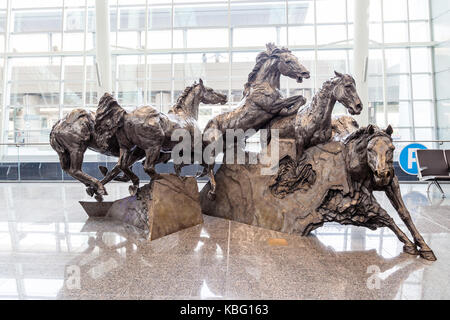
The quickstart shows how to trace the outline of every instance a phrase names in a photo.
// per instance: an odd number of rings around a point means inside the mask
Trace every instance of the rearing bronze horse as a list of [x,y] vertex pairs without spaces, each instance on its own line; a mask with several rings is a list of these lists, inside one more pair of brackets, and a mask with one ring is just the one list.
[[[288,115],[297,113],[299,107],[305,103],[305,99],[300,95],[293,96],[288,98],[283,98],[280,89],[280,76],[284,75],[296,80],[300,83],[304,78],[308,79],[311,76],[309,72],[287,48],[279,48],[272,44],[266,44],[267,50],[259,54],[256,59],[256,64],[249,76],[243,92],[244,96],[237,108],[229,112],[218,115],[209,121],[206,126],[203,135],[204,146],[205,148],[212,143],[218,143],[224,136],[227,129],[231,129],[236,130],[241,129],[245,132],[249,129],[259,130],[265,126],[275,117],[281,115]],[[212,187],[208,195],[212,200],[215,196],[216,185],[213,171],[214,163],[208,165],[207,169],[210,179]],[[224,144],[224,149],[226,149],[226,140]],[[213,159],[216,155],[212,154]],[[231,141],[228,143],[235,143]]]

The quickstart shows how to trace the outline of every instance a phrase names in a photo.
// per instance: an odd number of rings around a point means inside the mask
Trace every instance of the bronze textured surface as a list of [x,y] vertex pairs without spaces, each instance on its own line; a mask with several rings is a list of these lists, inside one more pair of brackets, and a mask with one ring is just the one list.
[[[305,150],[301,160],[297,162],[288,155],[281,159],[277,175],[261,175],[262,165],[247,165],[223,164],[214,176],[217,184],[215,201],[210,200],[208,193],[211,187],[209,183],[201,190],[201,203],[203,213],[277,231],[306,235],[326,222],[335,222],[366,227],[373,230],[383,226],[392,230],[404,245],[404,252],[414,255],[418,254],[429,261],[437,259],[413,223],[408,210],[403,202],[397,178],[393,173],[392,155],[394,148],[391,137],[392,131],[390,125],[386,130],[370,125],[352,132],[343,142],[333,141],[311,147]],[[412,242],[375,199],[372,191],[384,191],[395,209],[413,237]],[[282,149],[289,149],[292,144],[284,142]],[[288,150],[283,150],[282,155],[293,154]]]
[[105,217],[113,220],[120,221],[145,231],[150,240],[153,240],[178,231],[194,226],[203,222],[199,200],[199,194],[196,180],[192,177],[181,177],[171,174],[161,174],[159,179],[154,181],[153,184],[148,184],[139,189],[136,195],[117,200],[110,204],[110,208]]
[[97,202],[91,201],[79,201],[79,202],[89,217],[105,217],[108,211],[111,207],[113,203],[112,201]]
[[149,211],[150,231],[151,240],[153,240],[178,231],[203,223],[199,198],[199,194],[196,180],[192,177],[185,177],[181,178],[174,175],[162,175],[162,179],[156,180],[153,185],[151,207]]

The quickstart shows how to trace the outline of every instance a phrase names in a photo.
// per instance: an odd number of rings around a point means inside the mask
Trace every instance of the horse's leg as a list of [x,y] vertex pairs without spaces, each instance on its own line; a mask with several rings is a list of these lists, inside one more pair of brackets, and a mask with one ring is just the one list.
[[[101,171],[105,176],[101,182],[104,185],[112,180],[120,181],[122,182],[126,182],[131,181],[129,177],[125,175],[122,177],[117,177],[121,170],[118,164],[116,164],[111,171],[108,172],[107,168],[105,168],[106,172]],[[135,148],[131,153],[127,153],[124,160],[127,164],[128,162],[128,167],[130,167],[137,161],[144,156],[144,152],[140,149],[139,148]]]
[[304,140],[302,136],[298,134],[296,134],[295,142],[296,146],[296,158],[299,162],[304,154]]
[[107,193],[104,187],[100,182],[100,181],[95,178],[90,176],[82,171],[82,166],[84,154],[84,150],[79,150],[70,152],[70,166],[68,172],[71,176],[83,183],[88,187],[87,191],[90,196],[93,191],[98,197],[97,200],[100,201],[102,200],[102,195],[106,195]]
[[155,165],[160,155],[160,149],[161,149],[160,145],[155,145],[157,146],[152,146],[152,147],[145,150],[146,158],[144,164],[144,170],[150,177],[152,181],[152,182],[160,177],[157,173],[155,169]]
[[126,149],[122,148],[120,150],[120,154],[118,164],[119,167],[127,177],[131,179],[133,185],[129,187],[129,190],[131,195],[135,195],[138,189],[139,185],[139,180],[138,176],[135,175],[129,167],[128,163],[129,155],[130,152]]
[[377,211],[378,218],[377,219],[378,222],[392,230],[394,233],[403,244],[404,242],[403,250],[404,252],[412,255],[416,255],[419,253],[415,245],[406,235],[396,224],[394,221],[383,208],[379,207]]
[[207,194],[208,199],[211,200],[215,200],[216,196],[216,181],[214,175],[214,164],[210,164],[209,166],[208,164],[208,173],[211,187]]
[[385,192],[394,208],[396,209],[400,217],[403,221],[407,227],[414,239],[415,244],[420,248],[419,252],[422,257],[427,260],[433,261],[437,260],[433,252],[429,246],[425,242],[423,238],[415,226],[411,218],[410,214],[403,201],[402,198],[399,185],[398,180],[395,175],[390,185],[386,188]]

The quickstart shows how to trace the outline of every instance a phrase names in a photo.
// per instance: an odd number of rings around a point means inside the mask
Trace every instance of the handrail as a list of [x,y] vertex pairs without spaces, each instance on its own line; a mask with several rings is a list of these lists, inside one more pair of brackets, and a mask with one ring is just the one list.
[[[393,140],[394,143],[409,143],[416,142],[441,143],[439,144],[446,143],[450,143],[450,140]],[[32,145],[41,146],[50,146],[50,143],[40,142],[42,143],[0,143],[0,146],[4,145],[7,146],[14,146],[18,147],[27,146],[34,146]]]

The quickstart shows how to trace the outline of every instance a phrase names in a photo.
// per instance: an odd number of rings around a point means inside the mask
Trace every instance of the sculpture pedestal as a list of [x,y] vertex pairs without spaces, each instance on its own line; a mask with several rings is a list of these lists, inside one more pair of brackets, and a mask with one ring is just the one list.
[[135,196],[131,196],[115,201],[111,203],[105,202],[94,204],[94,202],[80,202],[85,209],[89,216],[104,217],[121,221],[143,230],[149,235],[150,241],[178,231],[203,223],[203,219],[199,199],[199,194],[196,180],[192,177],[180,177],[170,174],[162,174],[161,178],[140,188]]
[[208,182],[201,192],[200,199],[203,213],[209,215],[232,220],[276,231],[306,235],[311,231],[321,226],[327,220],[319,209],[330,190],[343,190],[344,194],[349,188],[346,177],[345,163],[342,152],[342,143],[333,142],[310,148],[305,153],[306,158],[300,171],[292,157],[295,156],[295,144],[293,140],[280,143],[280,170],[273,175],[263,175],[261,170],[266,166],[259,164],[223,164],[215,175],[217,186],[215,200],[209,200],[206,193],[211,189]]

